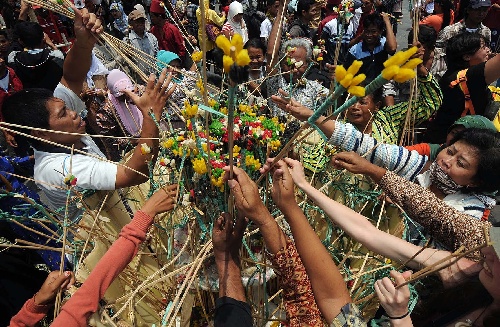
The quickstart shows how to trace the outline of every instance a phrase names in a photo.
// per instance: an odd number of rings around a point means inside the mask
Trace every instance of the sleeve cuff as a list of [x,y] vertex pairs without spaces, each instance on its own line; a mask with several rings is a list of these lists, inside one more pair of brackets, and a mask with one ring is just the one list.
[[140,210],[135,213],[133,220],[129,223],[133,226],[139,230],[144,232],[145,233],[147,232],[152,223],[154,217],[151,217],[147,214]]
[[36,293],[32,298],[27,301],[25,305],[26,305],[26,309],[30,312],[38,314],[43,314],[47,313],[49,309],[53,306],[52,304],[44,305],[37,305],[34,300]]

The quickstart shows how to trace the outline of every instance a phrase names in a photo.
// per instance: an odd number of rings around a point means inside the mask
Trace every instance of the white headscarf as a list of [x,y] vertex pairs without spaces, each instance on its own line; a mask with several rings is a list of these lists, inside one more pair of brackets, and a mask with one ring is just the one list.
[[234,32],[241,35],[243,39],[243,43],[246,43],[248,40],[248,31],[243,18],[240,23],[238,23],[232,20],[237,14],[243,13],[243,7],[241,3],[237,1],[233,1],[229,6],[228,17],[227,23],[233,28]]

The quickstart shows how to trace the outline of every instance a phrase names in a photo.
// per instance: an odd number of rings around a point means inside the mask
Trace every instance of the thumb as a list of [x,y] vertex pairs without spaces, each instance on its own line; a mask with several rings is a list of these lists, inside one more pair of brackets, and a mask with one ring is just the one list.
[[245,197],[244,196],[240,185],[236,180],[232,179],[229,179],[227,183],[233,193],[235,201],[236,206],[239,208],[244,208]]
[[137,103],[137,99],[138,101],[140,97],[137,94],[130,90],[126,89],[125,89],[120,92],[122,92],[131,100],[135,103]]
[[400,285],[406,282],[407,278],[410,278],[412,272],[410,271],[406,271],[403,273],[401,273],[395,270],[392,270],[390,274],[394,279],[396,285]]

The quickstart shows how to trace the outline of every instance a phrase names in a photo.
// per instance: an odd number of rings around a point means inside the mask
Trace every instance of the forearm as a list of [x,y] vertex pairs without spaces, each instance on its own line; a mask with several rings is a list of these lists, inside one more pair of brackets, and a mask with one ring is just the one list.
[[64,61],[63,72],[63,76],[60,82],[70,89],[76,94],[80,94],[83,87],[83,83],[90,68],[91,62],[91,56],[93,45],[86,42],[82,42],[77,39],[71,49],[68,53]]
[[289,204],[280,209],[284,214],[293,234],[295,245],[303,263],[310,280],[313,292],[319,309],[327,321],[333,321],[339,313],[342,306],[351,301],[350,297],[343,278],[328,252],[310,225],[300,207],[296,204]]
[[216,259],[216,263],[219,279],[219,297],[229,297],[236,300],[244,302],[246,301],[245,294],[241,278],[241,270],[238,262],[231,260],[225,261]]
[[347,151],[354,151],[376,165],[398,173],[397,174],[407,179],[411,180],[415,179],[427,162],[427,157],[419,155],[416,151],[411,152],[400,146],[380,143],[369,135],[363,134],[355,129],[353,125],[335,122],[335,128],[329,140],[329,143],[340,147]]
[[386,43],[385,48],[388,53],[392,55],[396,52],[397,48],[397,41],[392,28],[392,25],[389,18],[385,20],[386,34]]
[[80,288],[62,308],[61,312],[51,326],[55,327],[60,326],[77,325],[82,326],[86,325],[88,317],[98,309],[98,304],[109,286],[130,262],[136,254],[140,243],[144,241],[147,231],[154,218],[139,210],[134,216],[133,220],[123,228],[118,239],[112,245],[96,265],[89,276]]
[[478,220],[448,205],[443,201],[439,199],[430,191],[414,183],[408,181],[389,171],[388,170],[379,183],[386,195],[403,208],[404,211],[414,220],[423,226],[433,237],[441,242],[451,251],[457,250],[460,246],[464,246],[466,250],[485,243],[483,228],[488,228],[492,225],[488,222]]
[[48,311],[51,306],[49,305],[39,305],[35,304],[34,297],[25,302],[25,303],[19,312],[15,316],[11,318],[10,322],[9,327],[18,327],[37,326],[40,320],[44,318]]
[[[142,130],[136,147],[131,158],[127,163],[127,166],[144,174],[147,176],[149,175],[149,168],[148,163],[152,160],[156,160],[159,149],[159,131],[156,124],[149,115],[144,115]],[[146,181],[148,178],[127,168],[126,172],[131,181],[131,186]],[[143,153],[142,148],[145,143],[150,149],[150,153]],[[156,121],[159,121],[158,117]]]
[[256,224],[263,236],[267,249],[271,254],[275,254],[286,246],[286,242],[287,238],[272,216],[267,212],[261,215],[266,216],[266,217],[263,223]]

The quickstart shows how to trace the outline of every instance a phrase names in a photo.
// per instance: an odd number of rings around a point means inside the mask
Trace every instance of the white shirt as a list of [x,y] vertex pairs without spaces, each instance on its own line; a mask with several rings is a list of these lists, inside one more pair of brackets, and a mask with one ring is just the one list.
[[261,38],[265,38],[266,42],[267,42],[272,29],[272,24],[268,17],[263,21],[262,22],[260,28],[260,36]]

